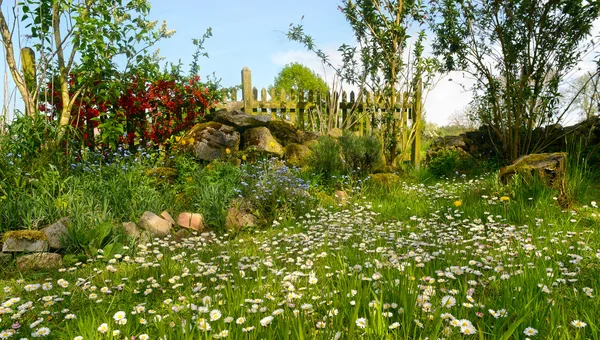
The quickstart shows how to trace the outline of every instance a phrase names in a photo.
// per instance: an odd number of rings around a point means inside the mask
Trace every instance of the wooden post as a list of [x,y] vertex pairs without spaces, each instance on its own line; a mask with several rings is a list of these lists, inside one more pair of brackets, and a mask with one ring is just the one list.
[[413,118],[414,137],[412,145],[411,156],[411,162],[414,168],[417,169],[420,167],[421,151],[421,146],[422,110],[422,82],[423,81],[419,80],[417,86],[414,105]]
[[251,76],[251,71],[248,67],[244,67],[242,71],[242,99],[244,104],[243,108],[244,112],[248,114],[252,114],[253,91],[252,87]]

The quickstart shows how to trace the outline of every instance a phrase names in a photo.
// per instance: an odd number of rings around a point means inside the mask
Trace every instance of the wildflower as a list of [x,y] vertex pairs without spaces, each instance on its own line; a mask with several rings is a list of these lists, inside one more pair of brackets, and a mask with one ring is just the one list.
[[391,329],[395,329],[399,327],[400,325],[400,323],[399,322],[395,322],[393,323],[387,328]]
[[508,201],[511,199],[507,196],[501,196],[500,199],[500,201]]
[[121,311],[115,313],[113,317],[114,321],[119,325],[125,325],[127,322],[126,316],[125,312]]
[[587,323],[584,322],[579,320],[573,320],[571,323],[574,327],[579,328],[583,328],[587,326]]
[[72,340],[83,340],[83,337],[81,336],[77,336]]
[[227,149],[226,147],[225,152],[227,155],[231,154],[231,151],[228,147]]
[[104,323],[100,325],[97,330],[101,333],[103,334],[107,332],[108,331],[108,327],[107,323]]
[[246,155],[242,155],[242,160],[245,161],[247,160],[247,156]]
[[269,325],[272,321],[275,318],[272,316],[268,316],[260,320],[260,324],[265,327]]
[[458,201],[454,201],[454,203],[453,203],[455,207],[460,207],[462,205],[462,201],[460,200],[456,200]]
[[211,321],[215,321],[220,319],[222,315],[220,311],[218,310],[212,310],[210,313],[210,319]]
[[442,299],[442,307],[448,308],[452,308],[456,303],[456,299],[452,296],[451,296],[447,295],[449,296],[444,296]]
[[325,328],[326,324],[324,323],[326,322],[321,321],[317,322],[316,327],[317,328],[321,329],[324,328]]
[[535,336],[538,332],[539,331],[531,327],[527,327],[524,331],[524,334],[527,336]]
[[362,329],[366,328],[367,324],[367,320],[364,318],[360,318],[356,320],[356,325],[360,328],[364,328]]
[[246,320],[246,318],[242,317],[241,317],[236,320],[236,324],[240,325],[244,323]]

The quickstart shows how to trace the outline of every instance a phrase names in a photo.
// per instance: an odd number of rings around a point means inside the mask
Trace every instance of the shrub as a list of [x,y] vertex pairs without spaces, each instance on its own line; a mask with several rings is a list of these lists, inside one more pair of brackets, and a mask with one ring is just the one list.
[[312,170],[320,176],[322,182],[330,184],[335,183],[344,173],[344,164],[341,155],[341,147],[333,137],[323,136],[318,139],[318,143],[314,146],[313,151],[309,159],[309,164],[311,164]]
[[277,217],[287,218],[299,216],[312,208],[312,201],[308,192],[311,186],[309,182],[301,177],[301,173],[299,169],[294,167],[289,167],[277,159],[265,159],[253,164],[244,164],[242,171],[241,194],[245,197],[260,216],[259,217],[263,219],[269,224]]
[[382,166],[384,162],[382,156],[382,148],[381,143],[376,136],[357,136],[351,133],[348,133],[339,138],[339,143],[341,147],[346,175],[355,172],[362,175],[373,173],[378,168]]
[[472,171],[472,170],[476,164],[472,157],[464,151],[454,148],[441,148],[429,154],[427,164],[429,171],[434,175],[439,177],[450,176],[460,171]]

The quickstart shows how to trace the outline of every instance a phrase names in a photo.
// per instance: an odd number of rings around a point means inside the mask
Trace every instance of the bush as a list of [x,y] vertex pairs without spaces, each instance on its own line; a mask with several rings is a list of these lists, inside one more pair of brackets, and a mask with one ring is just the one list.
[[450,176],[460,171],[472,171],[476,164],[472,157],[464,151],[454,148],[441,148],[431,153],[428,157],[427,165],[430,172],[434,175],[439,177]]
[[289,167],[277,159],[266,159],[253,164],[247,164],[243,166],[242,173],[242,196],[246,198],[254,209],[257,214],[269,224],[277,217],[287,218],[300,216],[312,208],[312,201],[308,192],[311,186],[309,182],[301,177],[301,173],[299,169],[294,167]]
[[318,142],[314,148],[310,160],[313,171],[320,175],[323,183],[332,184],[339,182],[342,176],[354,176],[358,175],[363,176],[367,174],[372,173],[383,165],[381,142],[374,136],[357,136],[353,134],[345,134],[337,140],[331,137],[326,136],[319,138]]

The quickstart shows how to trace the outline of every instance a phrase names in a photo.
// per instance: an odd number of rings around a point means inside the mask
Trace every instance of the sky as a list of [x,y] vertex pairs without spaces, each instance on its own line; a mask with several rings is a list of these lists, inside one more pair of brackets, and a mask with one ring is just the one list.
[[[288,41],[286,33],[292,23],[297,24],[302,22],[306,32],[312,36],[317,46],[330,55],[334,65],[341,61],[337,49],[343,43],[354,45],[354,39],[350,26],[338,9],[339,1],[335,0],[257,0],[253,1],[241,0],[217,1],[195,0],[150,0],[152,7],[150,19],[161,21],[166,20],[168,28],[177,31],[173,37],[159,42],[155,47],[160,49],[160,54],[168,61],[176,63],[180,60],[187,71],[195,49],[191,39],[201,37],[208,27],[212,28],[213,36],[206,41],[205,47],[210,57],[200,59],[200,73],[203,78],[214,73],[223,86],[228,87],[241,84],[241,70],[245,67],[251,68],[253,86],[260,88],[267,88],[281,69],[288,63],[299,62],[309,67],[324,77],[327,82],[331,84],[333,72],[324,68],[319,59],[300,44]],[[458,85],[462,83],[468,87],[472,83],[457,71],[441,79],[437,85],[428,95],[425,104],[426,120],[441,125],[447,124],[449,115],[467,106],[471,99],[471,94]],[[4,1],[3,9],[6,14],[9,1]],[[596,22],[595,33],[600,32],[600,22]],[[0,84],[0,94],[3,90],[3,84]],[[0,67],[5,68],[3,59]]]

